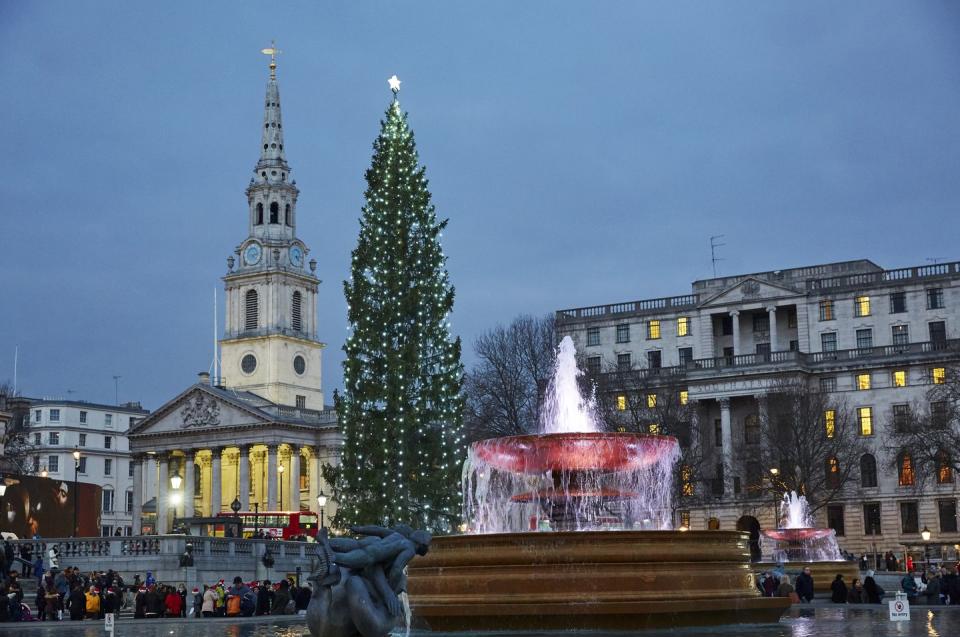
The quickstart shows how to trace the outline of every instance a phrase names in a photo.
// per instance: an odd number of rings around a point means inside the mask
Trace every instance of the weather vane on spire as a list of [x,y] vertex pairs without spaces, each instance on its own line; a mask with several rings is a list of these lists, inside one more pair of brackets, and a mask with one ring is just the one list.
[[391,90],[395,96],[399,91],[401,82],[395,74],[387,80]]
[[276,61],[276,56],[283,52],[275,47],[275,40],[271,40],[271,46],[267,48],[262,49],[261,51],[263,54],[271,56],[271,60],[269,66],[271,73],[271,78],[275,78],[275,71],[277,66]]

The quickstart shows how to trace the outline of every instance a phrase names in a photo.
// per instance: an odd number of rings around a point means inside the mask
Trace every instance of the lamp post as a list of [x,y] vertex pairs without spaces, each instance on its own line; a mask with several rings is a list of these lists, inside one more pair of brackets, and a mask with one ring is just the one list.
[[777,485],[776,481],[779,474],[779,470],[776,466],[769,469],[771,477],[772,492],[774,494],[773,503],[773,512],[774,528],[779,528],[780,523],[779,518],[778,501],[776,497],[776,490]]
[[240,523],[239,516],[238,514],[242,506],[238,496],[231,502],[230,507],[237,519],[236,532],[238,537],[243,538],[242,526]]
[[926,570],[929,570],[930,566],[929,547],[929,543],[931,536],[931,532],[927,526],[925,525],[921,532],[921,537],[923,541],[924,551],[924,556],[926,564]]
[[283,488],[284,478],[283,480],[285,468],[281,463],[278,468],[279,475],[279,484],[280,490],[279,509],[284,510]]
[[326,505],[327,501],[327,496],[321,490],[317,498],[320,514],[320,528],[323,529],[324,527],[324,509]]
[[177,506],[181,500],[179,491],[178,491],[182,483],[182,479],[178,474],[174,474],[170,479],[170,484],[173,491],[170,495],[170,500],[173,505],[173,520],[172,529],[176,530],[177,520]]
[[75,448],[72,454],[75,461],[75,469],[73,485],[73,537],[78,537],[79,533],[78,522],[78,491],[78,474],[80,463],[81,454],[77,448]]

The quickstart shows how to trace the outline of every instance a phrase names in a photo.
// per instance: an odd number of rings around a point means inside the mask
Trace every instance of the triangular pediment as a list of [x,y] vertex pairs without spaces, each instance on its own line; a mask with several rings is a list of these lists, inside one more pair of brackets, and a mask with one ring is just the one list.
[[756,302],[801,296],[801,292],[791,288],[752,277],[749,277],[726,289],[702,302],[700,307],[706,307]]
[[132,427],[127,434],[129,438],[144,435],[194,433],[204,431],[213,432],[227,428],[245,426],[270,422],[270,418],[258,409],[247,405],[242,400],[232,400],[221,391],[210,389],[207,385],[197,384],[189,388]]

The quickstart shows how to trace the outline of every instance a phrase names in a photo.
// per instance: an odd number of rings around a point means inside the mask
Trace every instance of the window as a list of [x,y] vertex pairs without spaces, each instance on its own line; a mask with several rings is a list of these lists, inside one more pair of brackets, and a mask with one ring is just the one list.
[[660,429],[660,425],[657,423],[652,423],[648,425],[648,433],[653,434],[659,434],[661,433]]
[[835,320],[834,307],[833,300],[821,300],[819,303],[819,320],[822,321]]
[[948,453],[944,450],[939,450],[936,455],[937,471],[937,484],[952,484],[954,480],[951,459]]
[[682,348],[678,348],[678,353],[679,365],[683,367],[687,366],[691,364],[693,360],[693,351],[692,347],[686,347]]
[[945,383],[945,368],[939,367],[941,368],[932,368],[932,380],[934,384],[941,384]]
[[80,424],[86,424],[87,422],[87,411],[80,410],[79,415],[79,420]]
[[894,404],[892,407],[893,425],[896,432],[905,432],[909,428],[911,416],[911,413],[909,404]]
[[940,500],[937,502],[940,525],[940,531],[944,533],[956,533],[958,529],[957,505],[956,500]]
[[40,467],[41,465],[40,460],[40,456],[34,456],[33,459],[33,472],[36,473],[40,472]]
[[936,345],[943,345],[946,340],[945,321],[928,322],[929,337],[931,342]]
[[104,489],[102,492],[102,512],[109,513],[113,511],[114,507],[114,493],[112,489]]
[[256,290],[251,289],[246,292],[245,299],[245,330],[255,330],[258,326],[258,294]]
[[901,529],[903,534],[915,534],[919,532],[918,502],[900,502]]
[[104,448],[107,449],[111,449],[112,447],[112,436],[104,436]]
[[660,324],[660,320],[649,320],[647,323],[647,340],[654,340],[661,338]]
[[112,467],[113,461],[109,458],[104,458],[104,476],[108,476],[112,475]]
[[836,332],[827,332],[821,334],[821,339],[822,351],[827,352],[832,352],[837,350],[837,336]]
[[130,514],[133,510],[133,496],[134,494],[132,490],[127,490],[125,494],[125,512]]
[[306,395],[296,395],[295,398],[297,408],[302,409],[306,408]]
[[[682,495],[686,496],[690,496],[694,495],[694,486],[692,480],[692,470],[690,466],[684,465],[681,470],[682,491]],[[689,528],[689,512],[687,512],[687,522],[686,524]]]
[[49,422],[60,422],[60,409],[50,409],[49,414]]
[[112,427],[113,421],[112,414],[105,414],[104,417],[104,422],[105,426],[110,427]]
[[907,372],[904,370],[894,370],[892,373],[892,387],[905,387],[907,383]]
[[771,343],[757,343],[755,347],[756,353],[765,357],[769,355],[771,350]]
[[83,474],[87,473],[87,456],[81,456],[77,462],[77,469],[78,473]]
[[718,449],[722,447],[723,434],[722,433],[722,423],[721,419],[714,419],[715,431],[715,445]]
[[906,451],[902,451],[898,456],[897,460],[898,472],[898,481],[900,486],[913,486],[915,483],[915,476],[914,467],[911,454]]
[[83,433],[82,433],[80,434],[79,435],[78,442],[78,446],[81,447],[85,447],[86,445],[87,434]]
[[797,329],[797,313],[795,308],[791,308],[787,310],[787,325],[788,329]]
[[264,214],[263,203],[257,203],[256,210],[255,225],[262,225],[263,223]]
[[630,340],[630,324],[618,324],[616,327],[616,343],[628,343]]
[[657,404],[657,395],[654,393],[646,395],[646,400],[647,408],[650,409],[656,408]]
[[291,326],[293,330],[298,332],[302,330],[302,296],[300,291],[295,291],[292,296],[291,311]]
[[600,331],[598,327],[587,328],[587,346],[600,346]]
[[276,202],[270,202],[270,224],[279,224],[279,204]]
[[[744,420],[744,429],[745,443],[749,445],[759,444],[761,435],[759,420],[758,416],[755,414],[749,414]],[[748,479],[751,485],[757,483]]]
[[111,537],[113,530],[113,526],[109,525],[105,525],[101,527],[101,537]]
[[860,469],[861,487],[866,488],[874,488],[878,486],[877,473],[877,466],[875,457],[871,454],[867,453],[861,456],[860,461]]
[[769,315],[765,314],[755,314],[752,316],[753,330],[754,334],[760,337],[768,337],[770,329]]
[[52,455],[48,457],[47,468],[50,473],[55,473],[59,471],[59,455]]
[[681,390],[679,393],[679,401],[680,405],[687,405],[689,401],[689,397],[688,390]]
[[903,313],[907,311],[906,306],[906,296],[905,292],[897,292],[889,294],[890,304],[890,314],[899,313]]
[[930,288],[926,290],[927,305],[927,309],[941,309],[944,307],[943,288]]
[[690,335],[689,317],[677,317],[677,335],[678,337]]
[[799,351],[799,342],[797,339],[793,339],[789,341],[788,346],[789,351],[795,352]]
[[909,329],[908,325],[895,325],[891,326],[892,336],[892,341],[893,345],[905,345],[909,344]]
[[836,411],[831,409],[824,412],[824,421],[825,433],[827,438],[834,438],[836,427]]
[[292,213],[290,204],[285,204],[285,225],[292,226]]
[[844,516],[844,507],[841,505],[828,505],[827,510],[827,526],[835,531],[836,536],[841,537],[845,535]]
[[128,474],[127,474],[129,478],[133,478],[134,477],[135,465],[135,461],[131,460],[128,464]]
[[876,502],[863,504],[864,526],[864,531],[865,535],[878,535],[882,533],[881,518],[881,512],[880,503]]
[[857,411],[859,429],[862,436],[869,436],[873,434],[872,417],[872,407],[859,407]]
[[34,422],[38,423],[41,422],[42,410],[38,409],[34,411]]
[[872,329],[867,328],[865,329],[860,329],[856,330],[856,348],[869,348],[873,347],[872,334]]
[[36,432],[35,434],[34,432],[34,445],[39,447],[42,443],[42,435],[40,432]]
[[858,317],[863,317],[870,316],[871,313],[870,308],[870,296],[859,296],[854,298],[854,314]]
[[945,429],[949,423],[949,406],[947,401],[935,401],[930,403],[930,418],[931,426],[938,429]]
[[631,353],[623,353],[617,355],[617,365],[618,371],[623,372],[629,371],[632,366],[631,357]]
[[[715,517],[709,518],[707,526],[709,530],[720,530],[720,523],[719,519]],[[722,480],[721,482],[721,489],[722,491]]]
[[721,335],[728,336],[733,334],[733,318],[730,316],[722,316],[720,320],[720,327]]
[[836,377],[826,377],[819,380],[820,387],[820,391],[824,393],[835,392],[837,388],[837,381]]
[[748,461],[745,465],[745,480],[747,492],[757,493],[762,487],[762,480],[763,482],[761,464],[756,461]]
[[832,489],[839,489],[841,481],[840,466],[839,460],[835,456],[831,456],[826,461],[825,466],[827,486]]
[[856,377],[856,386],[857,390],[869,390],[871,387],[871,375],[868,371],[867,373],[858,374]]
[[625,411],[627,408],[627,400],[626,396],[621,394],[622,395],[617,395],[616,399],[617,411]]
[[593,357],[587,357],[587,372],[592,375],[599,375],[601,372],[601,357],[597,356]]
[[648,367],[652,369],[657,369],[661,368],[662,364],[661,351],[651,351],[647,353],[648,361]]

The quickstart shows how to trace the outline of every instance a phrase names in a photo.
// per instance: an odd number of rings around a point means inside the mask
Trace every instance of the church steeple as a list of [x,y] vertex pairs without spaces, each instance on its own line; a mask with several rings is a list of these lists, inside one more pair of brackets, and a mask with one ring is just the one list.
[[265,101],[260,157],[255,170],[256,175],[261,181],[280,182],[285,181],[289,168],[285,157],[279,89],[276,74],[276,56],[280,51],[272,44],[270,48],[263,49],[263,53],[271,55],[270,75],[267,85]]

